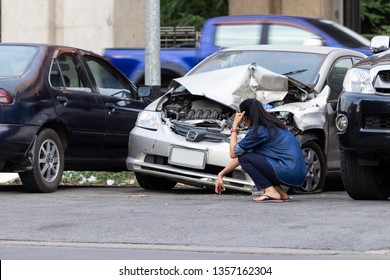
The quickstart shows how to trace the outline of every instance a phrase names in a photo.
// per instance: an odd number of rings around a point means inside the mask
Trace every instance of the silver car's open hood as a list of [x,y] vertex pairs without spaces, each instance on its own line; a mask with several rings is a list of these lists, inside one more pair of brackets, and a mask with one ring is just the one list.
[[175,81],[182,85],[193,95],[201,95],[230,107],[236,109],[241,101],[248,98],[256,98],[263,103],[283,100],[288,92],[289,87],[289,83],[301,88],[307,89],[307,86],[291,78],[273,72],[267,69],[252,64],[233,67],[190,75],[175,79]]

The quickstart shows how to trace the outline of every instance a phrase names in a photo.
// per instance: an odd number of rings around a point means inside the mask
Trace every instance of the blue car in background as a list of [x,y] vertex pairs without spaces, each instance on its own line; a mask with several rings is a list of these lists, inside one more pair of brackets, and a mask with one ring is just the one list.
[[[165,92],[169,84],[173,79],[184,75],[199,62],[220,49],[245,45],[318,45],[350,49],[360,52],[368,56],[372,55],[369,41],[361,35],[342,25],[329,20],[318,18],[302,17],[279,15],[236,15],[211,18],[207,20],[203,26],[198,42],[167,48],[162,48],[160,52],[161,70],[161,85]],[[145,70],[145,50],[138,48],[106,48],[103,56],[118,68],[132,81],[137,85],[144,84]]]
[[277,45],[318,45],[343,48],[351,49],[363,53],[368,56],[372,55],[370,48],[370,41],[361,35],[350,29],[342,25],[330,20],[319,18],[303,17],[280,15],[238,15],[236,16],[227,16],[212,18],[206,21],[201,32],[201,36],[200,48],[208,48],[214,52],[221,48],[232,47],[242,45],[268,44]]

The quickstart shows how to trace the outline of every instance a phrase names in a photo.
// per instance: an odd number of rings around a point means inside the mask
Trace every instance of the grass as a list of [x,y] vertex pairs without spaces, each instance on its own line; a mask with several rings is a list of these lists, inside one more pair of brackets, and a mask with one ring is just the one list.
[[[139,186],[135,178],[134,173],[129,171],[119,172],[104,172],[88,171],[84,172],[76,171],[65,171],[63,174],[61,185],[91,186],[93,185],[104,186]],[[12,180],[6,183],[8,184],[21,184],[19,177],[14,180]]]
[[88,186],[92,185],[117,186],[138,186],[133,172],[128,171],[120,172],[104,172],[86,171],[82,172],[76,171],[65,171],[62,178],[62,185],[84,185]]

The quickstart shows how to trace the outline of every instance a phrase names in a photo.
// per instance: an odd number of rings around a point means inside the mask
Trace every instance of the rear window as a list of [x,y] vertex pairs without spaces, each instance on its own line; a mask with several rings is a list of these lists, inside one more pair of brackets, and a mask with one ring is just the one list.
[[37,48],[32,46],[20,46],[0,45],[0,77],[12,77],[22,75],[26,69],[33,57],[37,51]]
[[331,35],[333,38],[345,46],[351,48],[368,48],[370,45],[370,41],[354,31],[343,26],[330,21],[324,20],[318,21],[313,19],[313,20],[309,19],[308,21],[324,32]]

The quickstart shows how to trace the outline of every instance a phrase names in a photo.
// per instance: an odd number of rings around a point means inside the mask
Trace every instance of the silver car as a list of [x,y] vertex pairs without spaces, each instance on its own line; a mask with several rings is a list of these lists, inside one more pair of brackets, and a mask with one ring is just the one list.
[[[144,189],[163,190],[172,189],[177,183],[181,183],[206,188],[213,188],[217,173],[223,169],[230,161],[229,152],[229,140],[233,117],[243,99],[255,97],[260,100],[265,108],[284,122],[300,142],[308,167],[307,177],[303,186],[298,192],[322,192],[326,176],[340,176],[339,151],[334,123],[337,99],[342,89],[345,72],[366,55],[350,50],[316,46],[283,46],[261,45],[237,47],[221,50],[202,61],[183,77],[173,80],[169,91],[146,107],[138,116],[135,128],[131,131],[129,139],[129,151],[126,163],[128,169],[134,171],[138,182]],[[242,169],[238,168],[224,177],[226,188],[252,193],[257,191],[251,178]],[[241,127],[239,135],[239,140],[246,134],[246,127]]]

